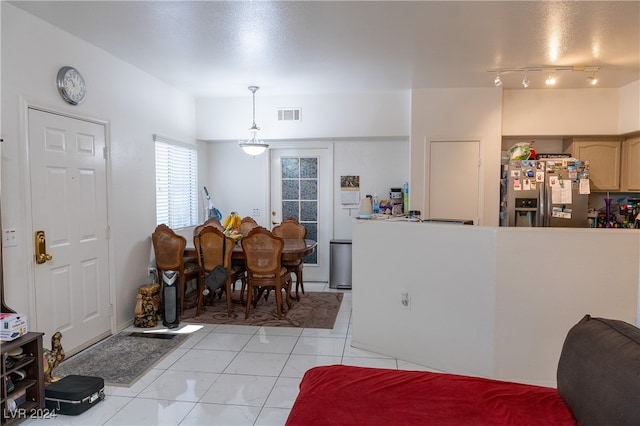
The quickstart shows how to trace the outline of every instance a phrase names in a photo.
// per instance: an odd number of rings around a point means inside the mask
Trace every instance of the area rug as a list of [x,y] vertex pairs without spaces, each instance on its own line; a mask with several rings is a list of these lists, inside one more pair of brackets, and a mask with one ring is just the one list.
[[68,375],[82,375],[102,377],[107,385],[128,387],[188,338],[188,334],[153,333],[121,332],[102,341],[64,360],[53,371],[53,377],[64,377]]
[[[265,302],[264,297],[259,300],[256,308],[251,307],[249,318],[245,320],[245,304],[233,303],[231,317],[227,317],[226,301],[223,295],[222,299],[215,298],[212,305],[207,305],[201,314],[197,318],[195,308],[185,311],[180,320],[189,323],[224,324],[262,326],[289,327],[319,328],[333,329],[344,294],[340,292],[307,292],[303,296],[300,292],[300,301],[292,300],[292,306],[279,321],[277,314],[274,294],[270,295]],[[238,291],[233,293],[232,299],[238,301],[240,297]]]

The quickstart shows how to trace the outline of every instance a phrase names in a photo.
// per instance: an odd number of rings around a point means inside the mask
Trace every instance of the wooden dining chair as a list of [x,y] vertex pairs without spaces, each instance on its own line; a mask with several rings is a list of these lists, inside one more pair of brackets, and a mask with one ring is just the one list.
[[162,271],[176,271],[178,274],[178,291],[179,303],[178,310],[181,315],[186,308],[187,310],[197,305],[197,299],[192,303],[187,305],[185,301],[186,283],[194,279],[199,280],[200,276],[197,261],[196,259],[184,261],[184,253],[187,242],[185,238],[177,234],[169,227],[165,224],[160,224],[155,229],[152,235],[152,242],[154,250],[157,271],[161,284]]
[[249,217],[244,217],[241,221],[241,223],[239,229],[240,234],[244,237],[250,233],[250,231],[259,226],[255,220],[253,218]]
[[217,218],[209,218],[202,224],[205,226],[213,226],[222,232],[224,232],[224,228],[221,223]]
[[[278,319],[281,319],[284,306],[283,302],[287,302],[287,308],[291,307],[290,293],[292,280],[289,271],[281,265],[281,258],[284,242],[282,238],[274,236],[271,232],[262,227],[256,227],[246,236],[241,239],[241,243],[245,257],[245,264],[247,272],[247,298],[245,319],[248,319],[252,303],[255,308],[259,298],[266,289],[274,288],[275,292]],[[283,290],[285,299],[283,300]]]
[[221,265],[227,270],[228,278],[223,288],[226,295],[227,313],[229,317],[231,316],[232,304],[231,299],[232,289],[232,285],[237,279],[234,274],[231,261],[231,257],[235,244],[233,239],[224,235],[222,231],[211,225],[207,225],[202,227],[194,237],[194,246],[196,251],[200,276],[198,290],[197,294],[198,298],[197,303],[196,316],[199,316],[202,310],[204,302],[205,283],[204,277],[213,270],[216,266]]
[[[284,239],[297,239],[304,240],[306,236],[306,228],[299,223],[296,219],[288,218],[273,228],[272,232],[274,235]],[[286,261],[282,261],[282,265],[288,269],[288,270],[296,275],[296,289],[295,296],[297,300],[300,300],[298,291],[301,290],[304,295],[303,272],[303,259],[295,259],[297,260]]]

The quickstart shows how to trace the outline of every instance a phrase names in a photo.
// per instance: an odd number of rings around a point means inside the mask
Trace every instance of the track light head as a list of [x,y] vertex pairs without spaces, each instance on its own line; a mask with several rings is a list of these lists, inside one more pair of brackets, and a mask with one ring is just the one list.
[[593,72],[591,76],[588,77],[588,81],[590,85],[597,85],[598,81],[598,80],[595,74],[597,73]]
[[494,80],[494,84],[497,88],[498,87],[502,85],[502,81],[500,75],[500,73],[497,73],[495,78]]
[[528,77],[528,71],[525,70],[525,72],[524,76],[522,80],[522,84],[524,88],[528,88],[530,85],[530,81]]
[[549,74],[549,75],[545,81],[546,85],[552,86],[550,85],[555,85],[556,81],[556,79],[554,75],[553,74]]

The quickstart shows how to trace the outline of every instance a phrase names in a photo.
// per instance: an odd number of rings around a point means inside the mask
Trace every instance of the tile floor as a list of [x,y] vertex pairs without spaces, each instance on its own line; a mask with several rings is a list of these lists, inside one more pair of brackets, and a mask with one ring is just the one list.
[[[105,387],[106,399],[79,416],[59,416],[49,419],[35,419],[22,423],[29,425],[137,425],[283,425],[297,396],[299,383],[306,370],[316,365],[339,364],[401,369],[427,370],[421,366],[351,347],[351,292],[347,290],[333,329],[314,329],[217,325],[204,325],[131,387]],[[306,283],[304,288],[309,291],[333,291],[326,284]]]

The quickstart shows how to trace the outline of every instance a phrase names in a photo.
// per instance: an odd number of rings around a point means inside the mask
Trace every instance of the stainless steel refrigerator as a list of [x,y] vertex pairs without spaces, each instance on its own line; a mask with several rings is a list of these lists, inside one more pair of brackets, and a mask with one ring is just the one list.
[[500,226],[525,227],[588,227],[587,211],[588,207],[589,183],[589,173],[588,164],[574,158],[552,157],[536,160],[512,160],[502,166],[500,221]]

